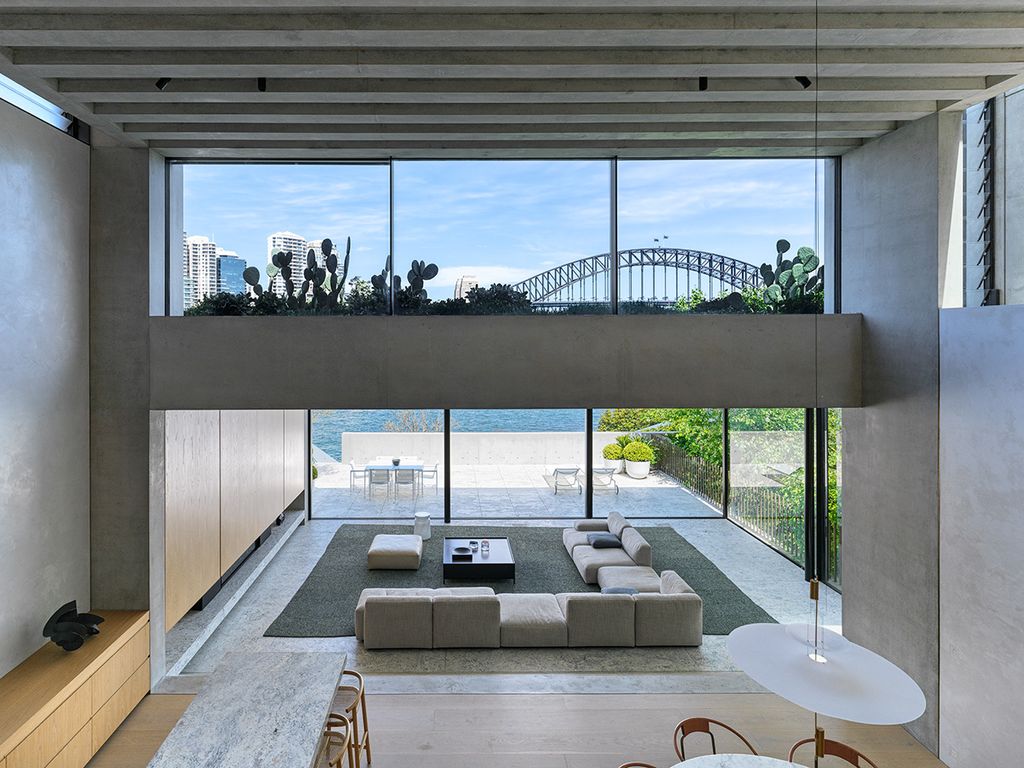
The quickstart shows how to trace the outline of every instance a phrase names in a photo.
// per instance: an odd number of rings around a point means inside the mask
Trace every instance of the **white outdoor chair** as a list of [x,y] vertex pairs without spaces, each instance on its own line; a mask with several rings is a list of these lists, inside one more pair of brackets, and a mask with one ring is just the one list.
[[402,486],[410,488],[413,496],[416,494],[417,475],[417,471],[412,469],[398,469],[394,471],[395,479],[395,496],[397,500],[397,497]]
[[593,468],[593,486],[595,490],[614,490],[617,495],[619,488],[614,478],[615,468]]
[[554,492],[557,496],[559,489],[565,490],[574,489],[581,494],[583,489],[578,477],[580,470],[578,467],[557,467],[552,470],[552,475],[554,483]]
[[349,461],[350,471],[350,490],[354,490],[354,481],[357,477],[365,483],[366,471],[365,467],[357,467],[353,459]]
[[381,487],[385,489],[386,496],[390,495],[391,486],[390,477],[391,473],[390,470],[380,469],[368,469],[367,474],[369,483],[368,492],[372,499],[374,490]]
[[432,468],[427,468],[426,465],[420,474],[421,489],[425,479],[428,478],[433,479],[435,484],[435,496],[438,492],[439,478],[438,470],[439,464],[435,463]]

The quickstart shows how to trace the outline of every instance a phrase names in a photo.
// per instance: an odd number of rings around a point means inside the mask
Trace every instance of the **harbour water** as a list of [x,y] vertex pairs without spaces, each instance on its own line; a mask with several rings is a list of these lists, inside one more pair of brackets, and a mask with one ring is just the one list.
[[[452,432],[583,432],[585,428],[585,409],[521,409],[481,410],[452,410]],[[403,414],[419,424],[426,422],[428,429],[443,422],[443,412],[439,410],[402,411],[394,410],[313,410],[312,415],[312,436],[314,445],[340,461],[341,433],[346,432],[370,432],[397,431],[403,420]],[[594,409],[593,423],[595,430],[604,409]]]

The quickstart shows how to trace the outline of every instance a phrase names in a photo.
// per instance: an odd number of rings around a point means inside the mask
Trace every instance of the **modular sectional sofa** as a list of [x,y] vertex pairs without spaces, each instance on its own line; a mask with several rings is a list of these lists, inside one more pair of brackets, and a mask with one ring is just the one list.
[[[568,528],[563,531],[563,543],[584,581],[589,584],[599,584],[599,571],[605,567],[626,567],[637,566],[650,569],[652,562],[652,554],[650,545],[636,529],[624,518],[616,512],[611,512],[606,520],[578,520],[573,528]],[[622,542],[620,548],[602,548],[591,545],[588,538],[591,533],[610,533]]]
[[672,570],[660,574],[660,591],[631,594],[574,593],[551,594],[496,594],[488,587],[428,589],[366,589],[361,593],[355,615],[356,635],[367,649],[432,648],[697,646],[702,642],[702,599]]

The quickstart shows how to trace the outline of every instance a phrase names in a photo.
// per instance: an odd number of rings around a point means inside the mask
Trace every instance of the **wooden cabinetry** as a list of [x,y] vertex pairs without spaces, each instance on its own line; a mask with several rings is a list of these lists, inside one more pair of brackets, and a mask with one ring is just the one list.
[[307,459],[308,452],[306,434],[306,411],[300,410],[286,410],[284,416],[284,507],[288,506],[305,490]]
[[221,411],[221,468],[220,563],[221,573],[226,572],[259,536],[283,512],[284,484],[283,458],[284,454],[284,411],[258,411]]
[[68,653],[51,644],[42,648],[0,680],[0,768],[83,768],[86,764],[149,690],[149,625],[147,612],[96,611],[106,619],[100,626],[101,634],[87,641],[79,651]]
[[168,628],[173,626],[221,577],[220,536],[220,411],[170,411],[165,415],[165,621]]

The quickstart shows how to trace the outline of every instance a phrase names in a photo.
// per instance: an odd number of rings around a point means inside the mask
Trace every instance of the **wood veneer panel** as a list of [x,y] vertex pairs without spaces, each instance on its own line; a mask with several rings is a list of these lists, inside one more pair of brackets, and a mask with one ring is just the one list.
[[308,452],[305,433],[306,417],[306,410],[285,410],[284,415],[284,489],[283,507],[288,507],[305,489],[306,464]]
[[215,584],[221,575],[220,538],[220,411],[167,411],[166,415],[165,452],[165,621],[168,630]]
[[45,768],[84,768],[90,760],[94,754],[93,747],[91,722],[86,724]]
[[283,510],[284,484],[284,416],[282,410],[258,411],[221,411],[221,574],[227,570]]
[[81,688],[98,669],[131,637],[148,622],[148,613],[144,611],[112,611],[96,610],[106,621],[100,625],[100,635],[91,638],[77,651],[68,653],[49,642],[25,661],[0,679],[0,754],[5,757],[63,704],[71,694]]
[[141,629],[110,659],[91,677],[91,707],[90,714],[95,714],[117,691],[146,660],[149,656],[149,623]]
[[149,691],[149,664],[147,659],[99,710],[92,719],[92,752],[97,752]]
[[55,712],[50,715],[26,738],[11,751],[7,757],[9,768],[45,768],[74,737],[80,731],[88,725],[91,715],[91,678],[86,681],[58,706]]

